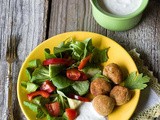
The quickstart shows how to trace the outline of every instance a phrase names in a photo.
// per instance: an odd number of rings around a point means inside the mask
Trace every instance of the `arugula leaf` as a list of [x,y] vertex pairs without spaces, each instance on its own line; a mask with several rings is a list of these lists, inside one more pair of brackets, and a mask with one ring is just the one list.
[[68,46],[73,50],[72,54],[72,58],[76,60],[81,60],[83,56],[82,56],[84,52],[85,46],[85,44],[79,41],[76,41],[72,40],[71,44]]
[[130,73],[126,80],[124,82],[124,86],[128,88],[133,90],[134,89],[141,89],[141,90],[147,87],[147,84],[144,83],[148,83],[150,79],[148,76],[143,76],[143,73],[142,73],[138,75],[137,74],[136,72],[131,72],[133,73]]

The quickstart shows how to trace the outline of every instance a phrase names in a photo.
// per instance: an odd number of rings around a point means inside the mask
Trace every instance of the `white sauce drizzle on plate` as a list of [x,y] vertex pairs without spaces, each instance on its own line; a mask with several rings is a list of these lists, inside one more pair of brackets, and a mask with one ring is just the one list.
[[94,109],[92,105],[92,102],[84,102],[80,107],[78,110],[79,110],[79,114],[77,118],[75,119],[78,120],[107,120],[107,118],[105,118],[105,117],[98,114]]
[[100,7],[107,12],[117,15],[123,16],[126,15],[130,14],[136,11],[140,6],[142,2],[142,0],[97,0]]

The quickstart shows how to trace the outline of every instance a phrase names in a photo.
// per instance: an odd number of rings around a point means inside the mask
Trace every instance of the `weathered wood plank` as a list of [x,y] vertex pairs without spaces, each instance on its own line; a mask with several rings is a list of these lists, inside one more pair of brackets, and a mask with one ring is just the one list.
[[160,35],[158,34],[160,30],[160,24],[158,24],[160,19],[160,4],[158,0],[154,0],[150,1],[148,6],[141,21],[138,26],[131,30],[123,32],[115,32],[107,30],[101,27],[97,24],[93,18],[91,11],[91,6],[89,2],[89,0],[80,0],[82,1],[76,0],[53,0],[52,3],[50,19],[49,32],[49,37],[50,37],[57,34],[69,31],[78,31],[76,30],[89,31],[99,33],[107,36],[113,39],[123,46],[125,49],[130,50],[134,48],[137,48],[138,52],[140,52],[141,56],[145,63],[150,69],[154,71],[155,76],[160,80],[160,50],[159,46],[160,42]]
[[1,70],[0,74],[1,78],[0,83],[0,115],[3,120],[6,112],[7,98],[6,100],[7,94],[7,82],[5,82],[5,80],[7,73],[7,64],[5,61],[6,41],[11,38],[10,37],[14,36],[18,38],[19,42],[18,51],[18,60],[14,63],[13,68],[13,81],[14,85],[13,86],[14,114],[15,120],[20,120],[25,119],[25,118],[20,109],[18,104],[16,91],[17,87],[16,88],[18,74],[23,61],[24,61],[28,54],[40,43],[46,38],[46,30],[47,18],[48,4],[48,0],[0,0],[0,52],[0,68]]
[[91,14],[91,8],[89,0],[52,0],[51,13],[50,18],[49,33],[49,37],[50,37],[57,34],[69,31],[90,31],[95,32],[106,35],[106,30],[101,27],[96,23]]

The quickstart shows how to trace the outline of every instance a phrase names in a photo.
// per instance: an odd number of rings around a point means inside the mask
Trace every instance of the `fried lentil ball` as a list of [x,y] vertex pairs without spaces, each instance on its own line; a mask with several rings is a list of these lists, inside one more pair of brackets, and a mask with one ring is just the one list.
[[95,79],[91,82],[90,89],[91,94],[95,96],[103,94],[106,94],[110,92],[111,88],[111,87],[110,83],[105,80],[102,78],[97,78]]
[[98,95],[93,99],[92,104],[94,108],[97,112],[98,113],[103,116],[106,116],[112,112],[114,108],[115,104],[115,100],[112,98],[105,95]]
[[107,76],[108,78],[112,80],[115,84],[120,84],[121,83],[123,79],[123,75],[121,70],[119,66],[117,64],[113,63],[110,64],[104,67],[103,71],[103,75]]
[[110,97],[114,98],[116,102],[116,106],[117,104],[119,106],[124,104],[128,102],[131,98],[131,93],[128,89],[128,88],[118,85],[116,86],[114,86],[110,93]]

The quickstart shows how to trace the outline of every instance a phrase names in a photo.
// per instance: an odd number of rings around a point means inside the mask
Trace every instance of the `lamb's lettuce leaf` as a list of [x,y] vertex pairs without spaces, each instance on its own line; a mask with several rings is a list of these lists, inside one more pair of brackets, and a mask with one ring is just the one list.
[[64,68],[64,66],[59,64],[50,64],[49,67],[49,74],[50,78],[53,78],[54,77],[61,72]]
[[22,85],[29,93],[32,92],[36,91],[38,89],[39,85],[36,84],[31,82],[26,81],[22,81],[21,83],[21,87]]
[[55,55],[50,53],[50,49],[46,48],[44,50],[45,59],[56,58],[56,56]]
[[48,79],[50,79],[49,72],[49,71],[48,67],[41,66],[37,68],[36,68],[32,74],[32,78],[31,81],[35,83],[41,83]]
[[52,82],[57,88],[58,89],[63,89],[69,86],[74,82],[68,79],[68,78],[61,75],[58,75],[56,76],[52,78],[51,77]]
[[87,80],[85,81],[75,81],[72,85],[73,88],[78,94],[79,95],[81,96],[86,94],[89,90],[89,81]]
[[99,67],[101,66],[97,66],[89,65],[85,67],[81,70],[90,77],[92,77],[96,75],[97,74],[101,74],[102,72],[101,68]]
[[40,66],[41,64],[41,63],[40,59],[34,59],[36,60],[32,60],[28,63],[28,67],[31,68],[36,68]]
[[22,103],[34,112],[36,112],[37,113],[36,118],[44,118],[46,115],[43,111],[39,105],[29,102],[25,101]]
[[29,82],[27,82],[27,86],[26,90],[30,93],[31,92],[33,92],[37,90],[39,86],[37,84]]

